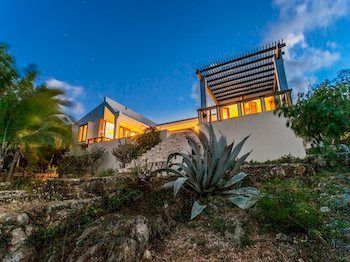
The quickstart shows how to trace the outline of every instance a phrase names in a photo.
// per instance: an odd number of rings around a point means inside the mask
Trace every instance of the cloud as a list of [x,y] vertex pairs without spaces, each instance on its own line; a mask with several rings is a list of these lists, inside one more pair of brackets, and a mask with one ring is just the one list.
[[85,110],[84,104],[78,101],[79,98],[83,93],[84,88],[82,86],[78,86],[69,84],[67,82],[61,81],[53,78],[46,81],[47,86],[52,88],[56,88],[64,90],[65,93],[64,98],[69,101],[73,103],[72,107],[68,108],[66,110],[68,114],[70,114],[76,118],[80,118],[83,114]]
[[273,3],[279,12],[279,19],[273,23],[269,24],[265,32],[264,42],[274,41],[277,39],[284,39],[287,45],[285,51],[285,63],[288,81],[291,88],[297,91],[305,91],[308,86],[313,84],[318,81],[316,74],[318,70],[331,66],[339,59],[340,55],[337,49],[337,44],[330,41],[326,43],[326,48],[318,46],[311,46],[307,40],[307,34],[316,30],[325,29],[333,25],[340,19],[344,17],[349,13],[350,7],[350,0],[275,0]]
[[196,82],[192,84],[192,87],[191,98],[195,100],[197,105],[199,106],[200,104],[200,93],[199,84],[200,83]]

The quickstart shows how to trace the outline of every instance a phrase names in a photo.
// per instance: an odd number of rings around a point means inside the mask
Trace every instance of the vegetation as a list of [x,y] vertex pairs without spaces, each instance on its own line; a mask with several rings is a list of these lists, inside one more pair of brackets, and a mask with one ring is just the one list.
[[43,84],[38,86],[35,84],[38,74],[36,68],[31,65],[22,77],[16,70],[13,58],[8,54],[8,50],[4,45],[0,45],[0,65],[5,68],[1,75],[0,82],[0,139],[1,143],[0,154],[0,172],[3,170],[6,159],[10,158],[8,175],[8,179],[12,178],[21,159],[24,155],[39,154],[43,148],[57,149],[68,147],[71,140],[71,123],[70,119],[64,112],[64,107],[69,106],[68,102],[62,99],[64,93],[62,90],[49,88]]
[[109,168],[107,169],[105,169],[100,172],[99,176],[102,177],[108,177],[116,175],[117,171],[115,169]]
[[65,156],[58,164],[58,168],[57,170],[59,174],[64,176],[69,175],[80,176],[91,175],[95,175],[100,165],[105,154],[105,148],[96,147],[92,149],[84,151],[79,154],[74,154]]
[[287,119],[287,125],[291,127],[298,136],[302,137],[308,142],[315,146],[326,145],[338,145],[344,138],[349,137],[350,129],[350,79],[348,76],[349,72],[343,70],[335,81],[326,81],[312,88],[305,94],[299,94],[298,99],[295,105],[287,106],[282,106],[278,111],[279,115],[284,115]]
[[[189,145],[192,150],[192,154],[176,153],[171,154],[168,159],[168,168],[158,170],[158,172],[166,172],[175,174],[178,178],[174,181],[168,182],[164,187],[174,187],[174,195],[175,197],[182,186],[194,192],[200,197],[206,197],[210,195],[223,195],[233,203],[244,210],[254,205],[259,195],[259,191],[253,187],[241,187],[242,180],[249,175],[242,172],[238,173],[239,169],[250,153],[248,153],[239,158],[237,158],[244,144],[248,137],[244,139],[234,147],[234,142],[228,145],[226,137],[222,135],[218,140],[211,124],[206,130],[209,134],[209,138],[204,132],[199,131],[197,135],[201,143],[202,151],[195,139],[189,136],[187,138]],[[193,205],[191,215],[191,220],[199,215],[207,206],[203,205],[196,200]],[[183,159],[183,163],[171,163],[171,160],[178,156]]]
[[148,150],[160,143],[160,131],[154,128],[151,128],[147,130],[146,129],[145,133],[138,135],[134,139],[130,140],[126,140],[120,143],[117,147],[112,150],[112,154],[115,156],[117,161],[121,163],[121,167],[123,168],[134,159],[141,155]]
[[323,223],[322,215],[319,210],[312,201],[315,197],[310,189],[304,186],[300,180],[296,179],[276,179],[267,182],[263,190],[262,196],[258,203],[255,215],[263,224],[271,229],[281,232],[288,233],[293,233],[304,232],[309,233],[315,230],[321,230]]
[[129,163],[134,159],[137,157],[137,153],[135,144],[131,141],[130,140],[126,140],[124,141],[120,141],[119,145],[117,147],[113,148],[112,153],[115,157],[117,161],[121,163],[121,167],[123,168],[125,167],[127,163]]

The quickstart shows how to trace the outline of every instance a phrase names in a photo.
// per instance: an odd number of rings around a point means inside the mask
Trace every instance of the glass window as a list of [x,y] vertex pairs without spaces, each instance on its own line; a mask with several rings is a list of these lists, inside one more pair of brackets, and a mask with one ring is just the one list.
[[221,108],[221,119],[226,119],[230,118],[237,117],[239,116],[238,111],[238,105],[236,104],[232,104]]
[[254,114],[262,112],[261,103],[260,99],[253,99],[255,100],[248,101],[243,103],[243,109],[244,115],[247,115]]
[[78,137],[78,142],[82,142],[86,141],[87,135],[87,124],[83,125],[82,124],[79,128]]
[[104,137],[111,139],[114,139],[114,124],[109,122],[106,122],[105,127],[105,133]]
[[[123,127],[119,127],[119,137],[117,138],[124,138],[132,136],[132,133],[130,129]],[[137,133],[135,132],[134,132],[135,134]]]
[[268,96],[270,97],[265,97],[264,99],[266,111],[270,111],[275,110],[276,106],[275,108],[275,100],[274,96]]
[[221,112],[222,110],[222,119],[228,119],[230,116],[229,108],[227,107],[223,108],[222,108]]

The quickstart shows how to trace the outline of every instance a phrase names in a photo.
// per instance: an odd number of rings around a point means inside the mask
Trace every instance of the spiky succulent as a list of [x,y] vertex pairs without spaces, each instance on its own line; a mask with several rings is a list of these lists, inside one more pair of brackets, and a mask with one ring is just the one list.
[[[208,136],[201,130],[196,134],[200,142],[201,146],[197,143],[195,138],[191,136],[187,136],[187,140],[192,152],[187,154],[178,152],[169,155],[168,160],[167,168],[157,170],[161,172],[173,173],[177,178],[176,180],[169,182],[164,185],[165,188],[173,187],[174,191],[174,197],[176,196],[181,187],[185,187],[197,193],[198,196],[203,197],[209,195],[221,195],[226,197],[234,204],[243,209],[249,208],[254,205],[259,195],[259,191],[253,187],[241,187],[241,182],[248,175],[243,172],[238,172],[241,166],[249,155],[250,152],[238,158],[238,156],[245,142],[249,136],[245,138],[234,147],[234,142],[228,145],[226,136],[222,135],[217,139],[212,124],[205,125]],[[200,204],[197,199],[192,206],[191,219],[199,215],[207,206]],[[182,159],[181,163],[172,161],[178,157]]]

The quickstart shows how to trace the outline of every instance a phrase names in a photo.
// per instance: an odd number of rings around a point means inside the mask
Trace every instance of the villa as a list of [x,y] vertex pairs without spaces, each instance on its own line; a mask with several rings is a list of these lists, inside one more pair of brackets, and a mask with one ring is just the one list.
[[[292,103],[291,90],[288,88],[282,55],[286,43],[276,42],[253,51],[228,60],[202,67],[196,71],[200,86],[200,106],[197,117],[159,124],[106,97],[103,102],[76,123],[74,127],[78,144],[88,148],[98,145],[104,147],[110,151],[120,140],[140,134],[150,127],[155,127],[163,132],[162,143],[170,140],[173,135],[200,128],[205,123],[211,122],[217,132],[224,134],[231,141],[239,141],[249,134],[250,136],[245,146],[247,151],[253,149],[249,159],[259,161],[272,160],[288,154],[298,157],[305,157],[305,149],[302,139],[297,137],[291,129],[286,126],[286,119],[273,114],[277,104],[285,104],[289,105]],[[112,157],[107,163],[112,163]],[[162,147],[166,148],[166,143]]]

